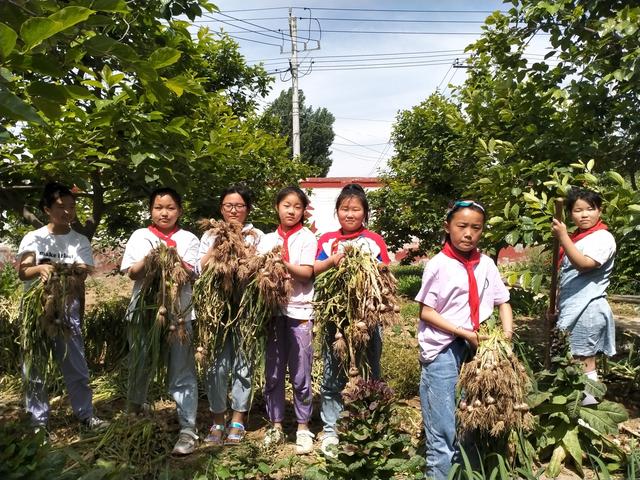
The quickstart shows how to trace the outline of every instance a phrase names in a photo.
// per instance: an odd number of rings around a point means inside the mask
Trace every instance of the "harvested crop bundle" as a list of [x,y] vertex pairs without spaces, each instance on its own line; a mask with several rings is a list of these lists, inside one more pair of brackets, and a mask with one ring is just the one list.
[[261,260],[255,254],[255,247],[246,243],[241,224],[210,219],[199,221],[200,226],[208,231],[215,239],[210,251],[211,255],[200,276],[194,285],[192,300],[197,320],[197,328],[198,344],[196,358],[199,362],[213,358],[217,352],[224,344],[226,336],[234,327],[237,311],[237,306],[248,281],[260,267]]
[[239,330],[241,350],[251,364],[254,364],[264,351],[269,322],[280,306],[287,303],[293,290],[290,276],[281,256],[282,247],[278,246],[263,256],[257,256],[254,265],[258,267],[243,293],[240,303],[236,322]]
[[191,273],[185,268],[181,258],[174,247],[168,247],[163,243],[159,243],[144,259],[144,275],[140,291],[131,310],[131,345],[130,354],[132,358],[130,378],[137,379],[148,362],[149,368],[160,377],[168,354],[168,342],[186,342],[190,340],[185,323],[185,317],[191,305],[181,305],[181,290],[190,280]]
[[38,277],[24,294],[21,305],[21,321],[20,342],[24,358],[24,364],[27,372],[34,367],[45,379],[51,372],[53,353],[51,340],[60,337],[69,337],[72,333],[69,312],[73,302],[80,302],[84,295],[84,282],[86,275],[86,268],[75,264],[66,264],[54,263],[52,272],[44,284]]
[[525,399],[530,386],[530,381],[525,368],[514,353],[510,342],[504,335],[501,327],[491,327],[488,323],[481,327],[480,334],[489,337],[480,343],[475,356],[471,361],[463,365],[459,377],[458,386],[464,393],[464,398],[460,403],[457,414],[460,428],[463,432],[475,430],[497,436],[515,429],[527,428],[531,426],[533,419]]
[[344,258],[338,266],[318,275],[315,282],[315,314],[316,324],[321,328],[326,328],[329,323],[335,323],[336,331],[332,347],[336,356],[341,360],[351,379],[361,376],[367,377],[368,368],[365,349],[376,328],[389,326],[398,322],[400,309],[396,295],[396,280],[387,266],[372,258],[369,252],[352,245],[347,245],[344,250]]

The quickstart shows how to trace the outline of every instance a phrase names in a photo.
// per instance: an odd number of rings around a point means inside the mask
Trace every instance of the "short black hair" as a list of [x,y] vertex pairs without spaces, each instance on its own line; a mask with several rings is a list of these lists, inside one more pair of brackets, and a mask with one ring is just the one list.
[[181,196],[177,191],[172,188],[168,187],[161,187],[155,189],[150,193],[149,198],[149,210],[153,209],[154,200],[155,202],[156,197],[168,195],[173,199],[180,209],[182,209],[182,200]]
[[351,183],[344,186],[337,198],[335,206],[336,212],[338,211],[342,202],[350,198],[355,198],[359,199],[363,207],[364,213],[364,222],[367,222],[369,218],[369,204],[367,199],[366,194],[362,186],[356,183]]
[[59,198],[67,196],[71,197],[75,200],[75,196],[69,187],[63,184],[56,182],[50,182],[45,185],[42,197],[39,204],[40,209],[44,212],[44,208],[50,208]]
[[602,198],[600,194],[596,192],[591,190],[574,187],[569,192],[567,198],[567,202],[566,206],[568,212],[571,212],[577,200],[582,200],[594,208],[601,209],[602,205]]
[[250,212],[252,207],[252,193],[250,189],[244,184],[240,183],[241,184],[235,184],[228,187],[221,193],[220,198],[220,208],[222,208],[222,205],[226,196],[234,193],[240,195],[245,203],[247,208],[247,212]]
[[284,199],[286,197],[291,194],[295,194],[303,205],[303,208],[306,209],[309,205],[310,201],[306,194],[297,186],[289,186],[281,189],[278,193],[276,197],[275,206],[279,205]]

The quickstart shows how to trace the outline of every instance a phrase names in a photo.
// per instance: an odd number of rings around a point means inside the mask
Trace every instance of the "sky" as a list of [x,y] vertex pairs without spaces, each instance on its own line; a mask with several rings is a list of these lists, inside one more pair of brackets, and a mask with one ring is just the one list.
[[[431,0],[407,1],[300,0],[293,5],[274,0],[212,0],[221,11],[199,19],[195,22],[214,31],[223,29],[236,39],[248,64],[262,63],[275,79],[270,95],[260,102],[263,106],[274,100],[281,91],[291,86],[291,75],[287,70],[291,53],[291,38],[289,34],[289,7],[293,7],[292,14],[297,17],[300,72],[299,87],[304,93],[306,106],[327,108],[336,118],[334,125],[335,138],[332,148],[333,164],[327,176],[376,176],[394,152],[390,137],[397,113],[417,105],[438,89],[446,96],[451,94],[450,84],[459,85],[465,80],[465,69],[452,67],[456,60],[464,62],[464,48],[479,37],[483,20],[494,10],[506,10],[510,6],[494,0],[473,1],[451,0],[447,2]],[[544,55],[544,45],[533,45],[530,51],[534,54]]]

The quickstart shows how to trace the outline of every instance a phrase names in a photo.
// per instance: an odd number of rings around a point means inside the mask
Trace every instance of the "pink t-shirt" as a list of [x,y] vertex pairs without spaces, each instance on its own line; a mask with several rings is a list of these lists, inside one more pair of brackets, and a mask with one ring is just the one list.
[[[310,320],[313,316],[313,311],[314,281],[313,278],[305,282],[303,282],[293,279],[292,283],[293,291],[288,304],[281,306],[282,313],[287,316],[299,320]],[[315,236],[309,229],[305,227],[290,236],[288,242],[288,246],[290,262],[295,265],[302,265],[313,266],[317,249],[317,240]],[[283,239],[276,231],[263,236],[258,243],[258,253],[265,254],[277,246],[283,245]]]
[[[434,309],[444,318],[455,325],[471,329],[470,307],[468,301],[468,277],[465,267],[458,261],[449,257],[440,252],[428,261],[424,270],[421,289],[415,298],[416,301]],[[479,291],[480,306],[479,311],[479,321],[483,322],[490,317],[495,306],[509,301],[509,292],[502,281],[498,270],[492,259],[485,255],[481,255],[481,259],[474,271]],[[418,337],[421,361],[427,363],[433,361],[439,353],[454,340],[456,336],[431,326],[420,319],[418,329]]]

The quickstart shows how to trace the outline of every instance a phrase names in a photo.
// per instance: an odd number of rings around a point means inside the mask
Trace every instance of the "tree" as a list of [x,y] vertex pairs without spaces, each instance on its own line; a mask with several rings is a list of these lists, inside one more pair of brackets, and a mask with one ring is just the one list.
[[[197,15],[201,8],[214,8],[204,1],[165,1],[79,0],[75,2],[28,2],[24,5],[3,3],[7,29],[20,33],[10,55],[3,56],[1,65],[15,74],[1,85],[17,107],[4,116],[4,143],[0,144],[2,180],[0,187],[0,211],[10,210],[36,226],[40,221],[33,211],[34,195],[47,179],[61,179],[79,188],[81,200],[80,223],[74,227],[91,238],[102,221],[113,234],[138,225],[145,194],[158,185],[172,185],[186,195],[189,217],[208,216],[216,210],[213,199],[226,184],[247,179],[258,195],[257,215],[271,204],[271,192],[282,184],[295,182],[309,172],[301,165],[288,162],[285,142],[259,127],[253,96],[266,96],[270,80],[262,67],[247,67],[235,44],[229,37],[215,38],[203,27],[193,40],[188,22],[173,18],[179,14]],[[89,16],[61,31],[46,30],[52,34],[30,47],[27,33],[33,24],[50,25],[56,18],[69,15],[69,7]],[[23,122],[14,129],[16,119]],[[31,117],[25,118],[25,107]]]
[[[523,244],[527,246],[550,244],[549,222],[553,209],[553,197],[565,195],[570,186],[585,186],[599,189],[606,199],[605,220],[610,222],[619,247],[617,272],[625,272],[629,280],[639,268],[637,255],[628,254],[640,240],[639,192],[637,187],[640,125],[637,114],[640,88],[640,75],[635,67],[640,51],[637,32],[640,25],[640,7],[621,1],[592,0],[587,2],[523,0],[512,2],[514,7],[506,13],[495,12],[486,19],[482,37],[469,47],[468,76],[463,85],[454,89],[452,98],[463,126],[453,130],[458,133],[453,144],[449,132],[444,133],[448,145],[452,145],[452,156],[459,155],[470,168],[443,171],[462,178],[467,187],[451,180],[450,198],[460,195],[480,200],[485,204],[491,218],[483,239],[485,249],[496,253],[505,245]],[[442,149],[427,130],[415,135],[396,136],[397,156],[392,159],[387,186],[376,195],[401,214],[394,218],[383,211],[380,226],[395,243],[411,234],[418,237],[426,248],[436,245],[431,229],[430,216],[438,198],[428,175],[420,174],[422,158],[440,158]],[[441,126],[451,125],[451,114],[443,117],[439,103],[428,101],[411,111],[411,116],[416,118],[440,118]],[[529,60],[527,50],[533,37],[544,33],[552,48],[545,59]],[[411,222],[424,224],[421,229],[411,228],[401,205],[410,201],[412,191],[417,199],[412,202]],[[398,181],[409,182],[413,172],[416,178],[410,189],[398,187]],[[401,115],[395,129],[411,133]],[[404,153],[408,147],[420,153],[412,156]],[[525,275],[522,279],[530,285],[533,280]]]
[[[305,98],[303,92],[299,90],[300,132],[300,145],[301,149],[300,160],[316,169],[314,174],[325,177],[332,163],[330,147],[335,137],[333,130],[334,116],[324,107],[314,109],[310,106],[305,106],[304,102]],[[278,97],[266,110],[264,114],[267,121],[272,115],[278,122],[273,126],[274,131],[289,139],[289,146],[292,147],[292,88],[286,91],[282,91]]]
[[462,194],[468,184],[474,177],[474,161],[471,133],[458,107],[437,92],[416,107],[399,113],[391,135],[396,151],[388,166],[388,172],[381,176],[385,186],[369,195],[375,212],[375,228],[385,233],[385,239],[391,249],[400,249],[414,237],[417,242],[413,254],[422,254],[439,243],[442,233],[443,214],[450,200]]

